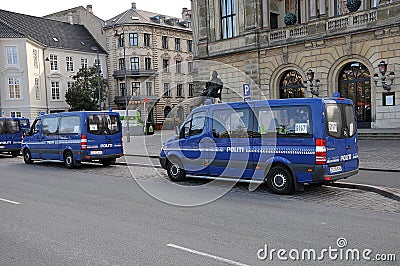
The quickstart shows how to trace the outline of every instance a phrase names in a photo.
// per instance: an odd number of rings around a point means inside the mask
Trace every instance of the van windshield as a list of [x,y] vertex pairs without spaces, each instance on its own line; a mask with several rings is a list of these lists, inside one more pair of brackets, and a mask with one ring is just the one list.
[[95,114],[91,115],[88,115],[88,133],[94,134],[97,135],[110,135],[119,133],[121,130],[119,121],[119,117],[117,115],[99,114]]
[[346,104],[326,104],[327,124],[327,131],[329,136],[336,138],[346,138],[354,136],[356,133],[356,125],[354,109],[352,105]]

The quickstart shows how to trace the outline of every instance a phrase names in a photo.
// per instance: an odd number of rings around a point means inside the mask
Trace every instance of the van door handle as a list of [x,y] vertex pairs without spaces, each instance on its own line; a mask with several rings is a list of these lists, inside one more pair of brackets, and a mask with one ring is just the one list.
[[108,142],[112,142],[112,140],[110,139],[105,140]]
[[351,146],[349,145],[345,148],[348,150],[352,149],[351,148]]

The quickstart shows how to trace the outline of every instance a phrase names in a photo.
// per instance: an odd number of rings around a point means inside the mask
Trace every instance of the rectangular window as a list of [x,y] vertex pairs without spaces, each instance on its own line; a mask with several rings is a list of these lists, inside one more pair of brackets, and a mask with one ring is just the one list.
[[150,58],[145,58],[145,69],[147,70],[151,70],[152,68],[152,59]]
[[224,109],[220,110],[215,110],[212,115],[212,130],[214,138],[248,138],[253,135],[252,131],[250,113],[250,109]]
[[67,90],[69,90],[73,87],[74,83],[75,82],[68,81],[67,84]]
[[189,84],[189,97],[194,97],[194,85],[193,84]]
[[51,135],[58,134],[58,122],[59,118],[58,116],[56,117],[47,117],[43,119],[43,125],[42,127],[43,135]]
[[118,69],[120,70],[124,70],[125,68],[125,59],[123,58],[119,58],[118,61]]
[[35,98],[36,100],[40,100],[41,97],[40,96],[39,78],[35,78],[34,85]]
[[198,135],[202,133],[204,128],[206,117],[206,112],[202,112],[194,113],[189,121],[184,124],[181,129],[179,136],[181,138],[185,138],[191,136]]
[[179,97],[183,97],[183,85],[181,84],[177,84],[177,92],[176,96]]
[[131,65],[131,70],[138,71],[139,71],[139,57],[133,57],[130,59],[131,63],[130,61]]
[[125,34],[121,33],[118,38],[118,47],[122,47],[126,46],[124,45],[125,43],[124,39],[124,35]]
[[62,134],[80,134],[81,132],[81,121],[80,116],[62,116],[61,119],[60,124],[60,128],[59,133]]
[[176,73],[181,73],[181,61],[176,61]]
[[221,21],[222,35],[222,39],[232,38],[237,36],[236,29],[236,0],[221,0]]
[[188,40],[187,42],[188,52],[193,52],[193,51],[192,42],[193,44],[192,40]]
[[138,34],[136,33],[129,33],[129,42],[130,46],[138,46]]
[[126,96],[126,94],[125,83],[120,83],[120,96]]
[[6,49],[7,63],[9,65],[14,65],[18,64],[18,58],[17,47],[15,46],[6,46],[5,49]]
[[10,77],[12,78],[8,78],[9,96],[10,99],[21,99],[21,95],[20,80],[18,77]]
[[162,36],[162,48],[164,49],[168,49],[168,37],[166,36]]
[[181,49],[181,43],[180,40],[181,42],[180,38],[175,38],[175,50],[180,51]]
[[59,68],[58,60],[58,56],[54,54],[50,54],[49,56],[50,64],[50,70],[53,71],[57,71]]
[[132,82],[131,85],[132,93],[131,95],[135,96],[139,96],[140,94],[140,82]]
[[95,114],[93,115],[88,115],[88,124],[87,129],[88,133],[89,133],[97,135],[110,135],[119,133],[121,131],[119,118],[117,115],[99,114]]
[[[13,129],[17,132],[13,132],[15,133],[19,132],[19,128],[18,121],[14,120],[7,120],[7,122],[12,122],[8,124],[8,132],[11,133],[10,130],[10,129],[13,130]],[[22,117],[22,113],[19,111],[11,111],[10,114],[11,117],[20,118]]]
[[170,88],[169,83],[164,83],[164,96],[167,97],[171,97]]
[[73,62],[73,58],[71,56],[67,56],[66,59],[66,71],[71,72],[75,71],[74,70]]
[[52,81],[51,84],[51,90],[52,100],[60,100],[60,87],[59,82]]
[[164,73],[168,73],[169,71],[169,60],[167,59],[163,59],[163,71]]
[[82,58],[81,61],[81,68],[83,69],[87,69],[88,67],[88,59],[84,58]]
[[37,49],[33,49],[33,64],[34,68],[38,68],[38,51]]
[[153,95],[152,88],[152,82],[146,82],[146,94],[147,96],[151,96]]
[[144,33],[144,46],[145,46],[149,47],[151,43],[150,34],[146,33]]
[[188,71],[189,73],[193,73],[193,62],[188,62]]

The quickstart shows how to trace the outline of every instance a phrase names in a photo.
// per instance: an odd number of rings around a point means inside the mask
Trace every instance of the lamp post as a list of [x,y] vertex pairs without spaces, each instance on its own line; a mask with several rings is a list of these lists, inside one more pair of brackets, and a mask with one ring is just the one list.
[[[386,62],[382,60],[378,65],[379,71],[381,75],[380,80],[381,78],[381,85],[378,85],[379,77],[379,75],[378,74],[374,74],[373,78],[374,80],[375,86],[380,87],[389,92],[391,90],[395,76],[395,74],[392,70],[387,77],[386,75],[387,69],[387,64]],[[386,79],[390,80],[389,81],[389,83],[386,82]]]
[[312,97],[315,96],[319,97],[319,94],[320,80],[318,79],[315,80],[315,84],[314,81],[315,72],[313,70],[309,69],[306,73],[307,77],[307,81],[305,82],[303,87],[307,88],[307,86],[308,86],[312,95]]
[[95,45],[93,45],[92,47],[91,45],[91,50],[96,51],[97,55],[97,66],[98,82],[98,98],[99,110],[101,110],[101,94],[100,77],[100,70],[99,53],[99,47]]

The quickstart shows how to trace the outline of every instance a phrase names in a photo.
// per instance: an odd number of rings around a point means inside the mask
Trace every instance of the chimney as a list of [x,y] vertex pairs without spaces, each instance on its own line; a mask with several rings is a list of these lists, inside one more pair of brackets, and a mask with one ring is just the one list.
[[130,4],[132,5],[132,9],[135,10],[136,10],[136,4],[137,3],[133,2]]
[[73,25],[74,24],[73,20],[73,16],[72,12],[70,12],[67,14],[68,22],[69,24]]
[[87,11],[92,14],[93,14],[93,12],[92,5],[90,4],[86,6]]

